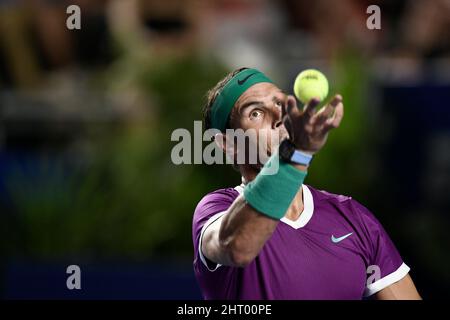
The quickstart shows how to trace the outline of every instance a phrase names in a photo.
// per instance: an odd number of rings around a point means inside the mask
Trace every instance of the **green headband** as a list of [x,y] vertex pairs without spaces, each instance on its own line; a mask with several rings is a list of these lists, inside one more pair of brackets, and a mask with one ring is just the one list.
[[237,74],[232,78],[227,83],[216,98],[211,109],[211,123],[212,127],[225,132],[227,122],[231,111],[239,97],[250,87],[258,83],[266,82],[273,83],[273,81],[267,77],[261,72],[255,69],[245,69]]

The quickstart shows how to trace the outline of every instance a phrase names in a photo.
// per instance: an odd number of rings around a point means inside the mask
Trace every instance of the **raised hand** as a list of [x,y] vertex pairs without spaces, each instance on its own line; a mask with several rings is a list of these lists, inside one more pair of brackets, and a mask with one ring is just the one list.
[[289,134],[291,140],[298,150],[314,154],[318,152],[324,145],[327,139],[328,133],[331,129],[336,128],[340,125],[344,112],[344,107],[342,101],[342,97],[336,94],[332,100],[318,111],[315,110],[320,102],[316,97],[308,103],[302,111],[298,109],[296,99],[290,95],[287,99],[286,103],[283,107],[282,112],[283,122]]

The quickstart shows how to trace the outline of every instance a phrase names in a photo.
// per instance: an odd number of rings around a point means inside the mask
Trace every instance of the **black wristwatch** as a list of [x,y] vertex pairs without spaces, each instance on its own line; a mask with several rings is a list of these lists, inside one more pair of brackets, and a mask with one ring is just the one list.
[[313,156],[311,155],[296,149],[294,144],[288,139],[284,139],[279,146],[279,155],[280,159],[288,163],[292,163],[307,166],[311,163]]

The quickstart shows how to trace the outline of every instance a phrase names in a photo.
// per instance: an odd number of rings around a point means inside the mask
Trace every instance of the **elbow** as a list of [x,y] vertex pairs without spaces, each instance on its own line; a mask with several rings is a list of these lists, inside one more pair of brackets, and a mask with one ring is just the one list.
[[228,255],[231,265],[237,267],[245,267],[249,265],[254,259],[257,255],[247,246],[249,245],[242,242],[244,241],[234,240],[223,244]]
[[243,268],[247,266],[254,260],[254,256],[237,251],[231,251],[230,254],[230,259],[233,265],[234,266]]

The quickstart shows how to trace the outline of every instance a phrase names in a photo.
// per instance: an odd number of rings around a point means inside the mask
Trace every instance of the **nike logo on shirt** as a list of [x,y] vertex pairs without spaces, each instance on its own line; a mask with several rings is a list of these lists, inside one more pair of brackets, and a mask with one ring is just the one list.
[[352,235],[352,233],[348,233],[350,234],[347,234],[338,238],[336,238],[333,234],[331,237],[331,241],[334,243],[338,243],[350,236]]

